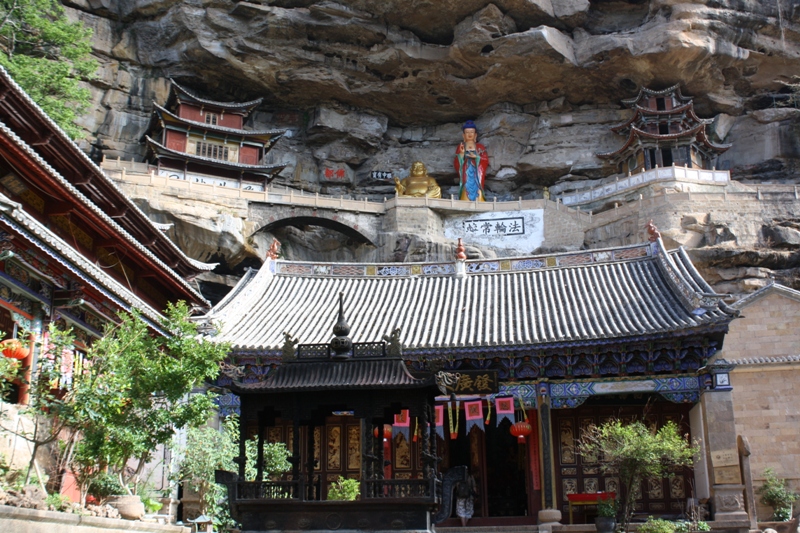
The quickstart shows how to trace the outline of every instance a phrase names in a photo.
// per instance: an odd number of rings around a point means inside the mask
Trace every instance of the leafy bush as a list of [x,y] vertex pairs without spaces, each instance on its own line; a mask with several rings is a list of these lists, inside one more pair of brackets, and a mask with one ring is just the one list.
[[155,513],[161,509],[163,505],[162,502],[148,495],[140,495],[140,498],[145,507],[146,513]]
[[65,495],[54,493],[55,494],[50,494],[46,497],[45,502],[49,509],[57,511],[62,511],[71,505],[71,501],[69,497]]
[[675,523],[675,533],[689,533],[698,531],[705,532],[710,531],[710,525],[706,522],[701,520],[696,522],[686,521],[679,521]]
[[789,489],[785,480],[777,477],[772,467],[764,470],[765,482],[756,491],[761,497],[761,502],[765,505],[772,507],[774,511],[772,519],[776,521],[787,521],[791,519],[791,514],[792,504],[797,500],[798,495]]
[[651,515],[647,521],[638,527],[638,533],[676,533],[676,523],[667,520],[659,519],[654,519]]
[[663,478],[671,476],[672,467],[691,466],[693,454],[696,450],[685,436],[681,435],[676,424],[670,421],[658,430],[652,429],[639,420],[627,423],[616,418],[600,425],[588,428],[581,436],[578,447],[579,453],[590,462],[599,462],[601,470],[605,473],[613,473],[620,478],[621,531],[627,531],[634,509],[634,496],[645,478]]
[[339,476],[338,480],[332,484],[328,490],[327,500],[353,501],[356,500],[360,494],[360,484],[358,480],[354,479],[346,479],[341,476]]
[[616,499],[612,498],[603,498],[598,500],[597,507],[597,516],[602,517],[611,518],[616,517],[617,511],[617,504]]
[[103,504],[110,496],[126,494],[126,490],[121,484],[118,477],[107,472],[100,472],[93,477],[89,484],[87,492],[98,500],[98,503]]

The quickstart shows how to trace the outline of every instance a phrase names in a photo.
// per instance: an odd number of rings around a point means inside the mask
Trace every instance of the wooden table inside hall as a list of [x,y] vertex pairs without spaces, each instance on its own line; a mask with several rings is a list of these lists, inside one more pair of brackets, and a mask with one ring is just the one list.
[[568,494],[567,496],[569,507],[569,524],[573,524],[573,506],[597,505],[599,500],[612,499],[616,498],[616,492],[597,492],[595,493],[576,493]]

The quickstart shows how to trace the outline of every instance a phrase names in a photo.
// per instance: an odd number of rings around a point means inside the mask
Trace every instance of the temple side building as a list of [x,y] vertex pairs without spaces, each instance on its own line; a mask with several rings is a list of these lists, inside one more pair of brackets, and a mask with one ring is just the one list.
[[266,155],[275,143],[285,134],[285,130],[268,130],[256,131],[245,129],[245,120],[263,99],[240,103],[212,101],[198,97],[170,79],[170,94],[164,107],[155,103],[148,132],[143,139],[148,146],[148,161],[157,167],[158,174],[201,183],[210,183],[226,187],[238,187],[250,190],[264,190],[266,186],[285,166],[266,163]]
[[[648,244],[534,257],[418,264],[324,264],[268,259],[259,271],[251,271],[204,319],[217,338],[232,343],[231,372],[218,383],[236,392],[223,397],[223,411],[241,411],[243,436],[257,435],[262,442],[283,441],[297,452],[296,465],[310,465],[292,474],[317,489],[313,496],[324,501],[328,485],[340,475],[361,480],[364,492],[375,480],[362,478],[363,435],[381,432],[384,424],[393,424],[385,444],[386,479],[423,479],[427,455],[413,436],[425,420],[401,424],[389,415],[354,419],[342,395],[331,396],[328,412],[299,420],[259,396],[274,388],[272,376],[305,350],[313,357],[323,356],[336,318],[338,294],[342,294],[354,345],[393,345],[412,374],[436,372],[445,385],[436,401],[435,438],[441,473],[466,465],[477,482],[479,496],[472,525],[534,524],[539,510],[553,507],[568,512],[568,495],[617,491],[620,481],[574,451],[582,429],[611,417],[643,417],[656,426],[673,420],[704,447],[694,470],[679,471],[670,479],[650,480],[636,499],[637,512],[656,515],[681,514],[689,497],[712,498],[715,518],[736,529],[750,525],[741,504],[743,487],[732,470],[717,471],[707,458],[716,451],[736,449],[728,365],[709,363],[721,347],[734,312],[703,281],[682,249],[667,251],[658,238]],[[391,405],[394,416],[415,408],[414,398]],[[531,425],[521,433],[512,424],[525,421]],[[574,520],[585,521],[585,511],[576,508]]]
[[[165,227],[152,222],[30,98],[10,77],[5,70],[0,69],[0,195],[0,329],[10,338],[29,331],[35,340],[51,321],[74,330],[77,351],[72,363],[77,365],[82,353],[102,332],[106,323],[116,321],[117,311],[138,310],[144,320],[156,331],[167,303],[182,300],[201,309],[210,306],[191,281],[196,275],[216,267],[187,257],[164,233]],[[10,400],[25,402],[26,384],[16,383]],[[33,350],[22,364],[29,366],[35,363],[37,351]],[[71,362],[64,362],[65,380],[69,379]]]
[[597,154],[599,158],[611,160],[617,166],[620,173],[632,173],[657,167],[684,166],[688,168],[713,169],[717,156],[726,151],[732,145],[713,143],[705,129],[713,121],[699,118],[695,113],[692,98],[682,96],[679,84],[659,91],[642,87],[636,97],[621,101],[633,110],[632,118],[611,128],[614,132],[626,137],[625,143],[615,151]]

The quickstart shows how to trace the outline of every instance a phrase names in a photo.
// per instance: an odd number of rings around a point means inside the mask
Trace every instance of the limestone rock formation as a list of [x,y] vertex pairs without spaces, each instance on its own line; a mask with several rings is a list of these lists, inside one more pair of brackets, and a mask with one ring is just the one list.
[[[745,183],[796,183],[800,161],[800,111],[791,106],[786,83],[800,68],[800,8],[790,1],[722,0],[701,3],[677,0],[443,0],[435,2],[404,1],[262,0],[65,0],[69,13],[94,29],[94,51],[103,66],[92,85],[95,107],[81,122],[87,133],[83,148],[95,155],[141,161],[145,151],[140,141],[148,123],[153,101],[165,101],[169,76],[207,98],[229,101],[266,97],[249,127],[283,127],[291,132],[269,153],[270,162],[288,165],[278,180],[297,189],[329,195],[377,200],[393,195],[392,182],[374,178],[375,171],[403,177],[412,161],[421,159],[442,187],[445,199],[457,191],[452,157],[463,120],[474,118],[492,159],[488,177],[488,199],[542,198],[544,186],[566,193],[616,172],[594,154],[617,148],[622,141],[608,129],[629,116],[620,100],[634,96],[640,87],[662,88],[678,83],[703,118],[713,118],[713,139],[734,145],[717,163]],[[229,266],[257,256],[258,236],[247,243],[246,216],[186,210],[177,197],[170,207],[147,204],[154,217],[176,223],[172,235],[192,256],[206,256],[213,247]],[[677,243],[702,249],[744,244],[711,209],[690,209],[659,227]],[[371,254],[341,236],[303,233],[295,228],[282,230],[288,253],[297,258],[362,259]],[[776,209],[773,226],[763,231],[763,246],[780,246],[780,254],[793,254],[798,229],[787,222],[797,215]],[[440,245],[421,235],[400,235],[392,246],[399,261],[437,252]],[[587,247],[612,243],[587,234]],[[344,179],[329,179],[331,168],[344,169]],[[728,262],[740,250],[733,246],[722,254]],[[753,255],[749,268],[769,268]]]

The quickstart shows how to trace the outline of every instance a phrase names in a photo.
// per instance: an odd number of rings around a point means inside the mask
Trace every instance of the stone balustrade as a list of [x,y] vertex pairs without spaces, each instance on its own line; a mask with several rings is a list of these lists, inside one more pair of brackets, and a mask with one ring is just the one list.
[[730,172],[726,170],[708,170],[673,165],[669,167],[656,168],[621,178],[570,194],[557,197],[565,206],[577,206],[593,202],[654,183],[668,181],[675,181],[724,186],[730,182]]

